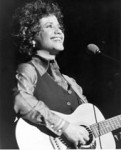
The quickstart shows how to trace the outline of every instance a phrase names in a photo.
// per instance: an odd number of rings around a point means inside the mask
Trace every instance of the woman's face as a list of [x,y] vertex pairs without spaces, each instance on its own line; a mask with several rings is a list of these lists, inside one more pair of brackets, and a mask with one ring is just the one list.
[[64,35],[61,29],[61,27],[56,17],[57,16],[51,15],[50,16],[44,17],[41,19],[40,20],[40,26],[41,28],[39,33],[35,38],[38,44],[39,44],[40,50],[45,50],[49,52],[51,54],[55,54],[59,52],[60,51],[64,50],[63,41],[64,43]]

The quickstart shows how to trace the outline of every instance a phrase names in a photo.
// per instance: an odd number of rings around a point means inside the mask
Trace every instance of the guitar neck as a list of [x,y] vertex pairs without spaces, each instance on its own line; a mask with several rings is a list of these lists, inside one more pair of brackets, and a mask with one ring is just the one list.
[[95,137],[98,137],[112,131],[117,129],[121,127],[121,115],[119,115],[117,116],[112,118],[99,122],[95,124],[93,124],[89,127],[91,128],[93,132]]

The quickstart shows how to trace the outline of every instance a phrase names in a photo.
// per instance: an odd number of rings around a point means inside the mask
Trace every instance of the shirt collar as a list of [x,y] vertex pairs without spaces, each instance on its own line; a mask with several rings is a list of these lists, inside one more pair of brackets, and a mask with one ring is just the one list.
[[43,58],[45,58],[47,60],[54,60],[56,56],[55,55],[51,55],[48,51],[42,50],[38,50],[36,54]]
[[[45,74],[47,72],[49,65],[49,63],[53,60],[49,60],[45,58],[43,58],[43,57],[39,55],[34,55],[36,56],[33,56],[31,61],[32,63],[39,72],[41,76]],[[56,60],[54,58],[54,60],[58,67],[59,69],[59,67]]]

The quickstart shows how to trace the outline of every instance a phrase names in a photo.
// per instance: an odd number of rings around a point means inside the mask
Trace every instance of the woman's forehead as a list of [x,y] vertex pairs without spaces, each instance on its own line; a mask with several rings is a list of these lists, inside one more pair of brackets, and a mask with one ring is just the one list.
[[48,15],[50,16],[46,16],[40,19],[40,21],[39,21],[41,26],[45,25],[47,23],[59,24],[59,23],[56,16],[54,15]]

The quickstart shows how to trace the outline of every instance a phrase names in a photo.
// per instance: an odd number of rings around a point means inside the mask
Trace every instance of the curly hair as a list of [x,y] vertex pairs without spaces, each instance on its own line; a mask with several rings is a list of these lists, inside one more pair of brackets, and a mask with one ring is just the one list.
[[27,3],[22,7],[17,9],[14,16],[13,15],[14,23],[14,29],[16,30],[14,34],[17,38],[19,42],[19,50],[21,53],[25,53],[30,56],[32,56],[36,51],[36,46],[34,49],[33,46],[32,41],[34,40],[34,36],[39,33],[40,29],[40,27],[39,20],[43,17],[51,15],[55,15],[57,18],[63,30],[63,24],[62,20],[63,16],[61,11],[58,5],[59,4],[53,3],[53,2],[49,0],[50,1],[44,0],[37,0],[35,1],[34,1]]

